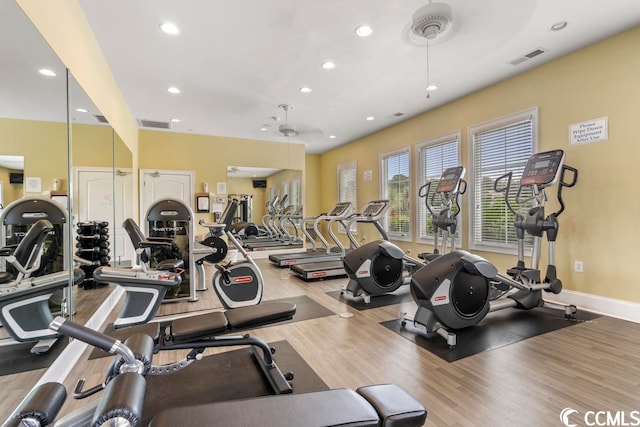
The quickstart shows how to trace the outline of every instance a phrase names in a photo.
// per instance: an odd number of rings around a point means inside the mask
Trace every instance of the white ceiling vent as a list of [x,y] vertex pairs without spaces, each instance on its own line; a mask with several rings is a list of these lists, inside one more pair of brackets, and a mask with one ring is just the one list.
[[139,125],[146,128],[165,129],[171,129],[171,123],[169,122],[163,122],[150,120],[142,119],[138,119],[138,121]]
[[538,56],[546,52],[547,50],[543,48],[538,48],[526,54],[511,61],[509,61],[509,64],[514,65],[518,65],[528,60]]

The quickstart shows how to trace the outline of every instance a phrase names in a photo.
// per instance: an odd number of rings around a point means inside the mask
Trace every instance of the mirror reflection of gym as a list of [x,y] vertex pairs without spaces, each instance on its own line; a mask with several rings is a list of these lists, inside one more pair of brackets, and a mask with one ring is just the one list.
[[262,225],[262,219],[267,213],[267,204],[276,197],[281,198],[286,194],[289,205],[295,210],[302,212],[303,205],[302,180],[302,172],[298,170],[240,166],[227,166],[227,193],[225,203],[233,199],[238,199],[239,207],[235,222],[252,222],[258,225]]

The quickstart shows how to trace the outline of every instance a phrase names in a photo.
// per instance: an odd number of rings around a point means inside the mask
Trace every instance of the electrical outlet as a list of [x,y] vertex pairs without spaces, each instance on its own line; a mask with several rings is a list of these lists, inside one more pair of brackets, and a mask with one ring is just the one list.
[[584,270],[583,262],[581,261],[576,260],[575,262],[574,260],[574,271],[577,272],[582,273]]

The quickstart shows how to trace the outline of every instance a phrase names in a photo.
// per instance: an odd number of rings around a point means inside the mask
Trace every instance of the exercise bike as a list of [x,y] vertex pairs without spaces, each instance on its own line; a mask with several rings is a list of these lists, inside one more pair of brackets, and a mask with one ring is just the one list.
[[[407,321],[424,326],[427,333],[436,333],[444,338],[450,347],[456,347],[456,334],[451,331],[476,325],[490,312],[510,308],[528,310],[537,307],[547,307],[564,311],[566,318],[570,318],[578,310],[572,305],[563,306],[549,303],[543,299],[542,290],[558,294],[562,289],[562,283],[556,274],[555,259],[555,245],[559,224],[557,219],[565,207],[562,197],[563,188],[573,187],[577,182],[578,170],[564,164],[564,152],[560,149],[532,155],[525,166],[515,200],[521,204],[532,199],[534,206],[524,215],[517,213],[509,201],[512,173],[508,173],[498,179],[494,185],[496,191],[503,192],[508,209],[514,214],[518,240],[518,265],[508,271],[509,276],[499,274],[495,266],[482,257],[461,250],[440,256],[417,271],[411,279],[411,294],[419,307],[412,319],[404,313],[401,322],[404,327]],[[558,211],[545,216],[546,189],[558,182],[558,188],[556,196],[560,206]],[[545,277],[541,280],[539,265],[541,241],[545,233],[548,241],[548,265]],[[524,241],[525,233],[533,236],[533,247],[531,268],[524,267]],[[502,298],[491,301],[491,291],[492,287],[502,287],[509,290]],[[528,200],[522,198],[527,188],[534,194]],[[567,171],[572,173],[571,181],[565,180]]]
[[[238,202],[234,200],[228,203],[219,223],[207,223],[201,220],[198,224],[209,229],[209,235],[199,244],[210,249],[207,255],[207,248],[202,251],[203,257],[196,262],[196,267],[199,277],[204,278],[205,273],[203,261],[207,261],[216,267],[212,280],[213,287],[225,309],[251,306],[259,304],[262,299],[264,284],[264,280],[260,269],[231,231],[232,222],[238,207]],[[228,244],[220,237],[225,234],[228,242],[234,246],[244,259],[238,262],[233,259],[223,264],[219,263],[225,259],[228,252]]]

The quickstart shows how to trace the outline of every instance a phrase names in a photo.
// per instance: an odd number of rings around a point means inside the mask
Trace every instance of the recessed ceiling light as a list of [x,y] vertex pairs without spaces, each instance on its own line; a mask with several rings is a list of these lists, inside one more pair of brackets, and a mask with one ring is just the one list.
[[335,139],[336,137],[336,135],[332,135],[334,134],[330,135],[329,136],[330,139]]
[[375,120],[375,117],[373,116],[367,116],[366,119],[367,121],[371,121]]
[[180,89],[179,89],[176,87],[173,86],[168,88],[168,92],[172,93],[173,94],[177,94],[181,93]]
[[37,71],[42,75],[49,77],[55,77],[56,75],[56,73],[52,70],[43,68]]
[[165,22],[165,23],[160,24],[160,30],[169,35],[178,35],[182,32],[181,31],[174,23],[169,22]]
[[84,108],[77,108],[74,110],[78,112],[87,113],[88,111],[88,110]]
[[179,123],[181,120],[176,118],[172,118],[174,119],[171,119],[171,122],[175,123]]
[[362,37],[366,37],[371,35],[373,31],[371,27],[367,25],[361,25],[357,27],[356,26],[355,32],[358,36]]
[[312,91],[311,87],[303,86],[299,88],[299,91],[302,93],[311,93]]
[[554,31],[558,31],[563,29],[569,24],[565,21],[560,21],[560,22],[553,24],[550,28],[550,30]]
[[431,85],[426,88],[427,91],[433,91],[438,89],[438,86],[436,85]]
[[334,62],[330,61],[325,61],[327,62],[323,62],[321,65],[322,68],[328,70],[336,68],[336,64]]

